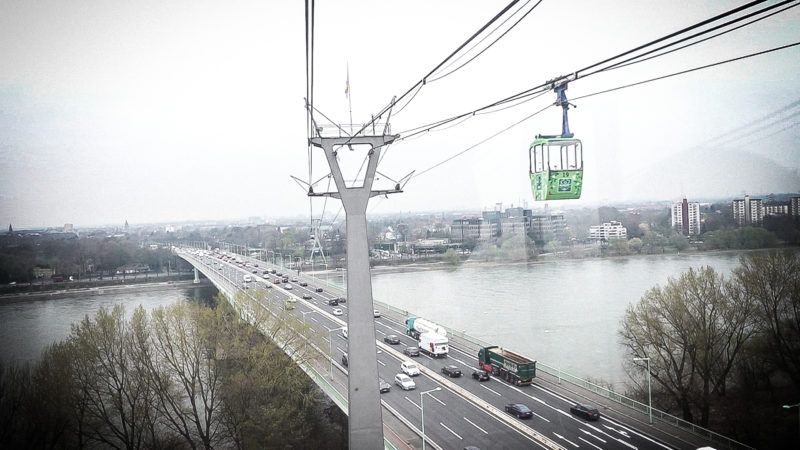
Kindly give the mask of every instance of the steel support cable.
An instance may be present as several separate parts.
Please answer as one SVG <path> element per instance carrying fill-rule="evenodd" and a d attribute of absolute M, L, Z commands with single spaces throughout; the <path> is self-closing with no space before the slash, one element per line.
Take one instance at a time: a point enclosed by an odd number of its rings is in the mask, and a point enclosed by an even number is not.
<path fill-rule="evenodd" d="M 575 79 L 581 78 L 580 73 L 623 57 L 635 52 L 680 35 L 692 30 L 716 21 L 728 16 L 732 15 L 766 1 L 767 0 L 756 0 L 744 5 L 733 9 L 685 28 L 644 44 L 637 47 L 601 61 L 574 72 Z"/>
<path fill-rule="evenodd" d="M 415 84 L 403 94 L 391 102 L 385 107 L 366 124 L 353 135 L 356 136 L 360 134 L 381 117 L 395 105 L 404 98 L 411 92 L 419 86 L 426 84 L 427 77 L 434 73 L 451 59 L 456 54 L 496 21 L 520 0 L 513 0 L 507 5 L 488 22 L 484 25 L 432 70 L 428 74 Z"/>
<path fill-rule="evenodd" d="M 737 142 L 743 139 L 759 134 L 785 122 L 800 116 L 800 109 L 785 115 L 783 114 L 800 103 L 800 101 L 796 101 L 787 107 L 739 127 L 705 142 L 723 145 L 730 143 Z M 781 115 L 780 121 L 766 121 Z"/>
<path fill-rule="evenodd" d="M 428 83 L 434 82 L 442 79 L 450 75 L 459 70 L 474 60 L 489 49 L 513 29 L 535 9 L 543 0 L 539 0 L 537 3 L 504 32 L 486 47 L 474 56 L 456 68 L 444 74 L 432 79 L 428 80 Z M 476 44 L 476 46 L 482 42 L 501 26 L 513 17 L 513 14 L 488 35 L 486 37 Z M 519 9 L 522 10 L 525 5 Z"/>
<path fill-rule="evenodd" d="M 583 75 L 583 77 L 628 66 L 672 53 L 709 40 L 742 28 L 800 5 L 796 0 L 785 0 L 785 1 L 766 7 L 762 9 L 708 29 L 687 37 L 617 63 L 605 68 Z M 720 29 L 787 4 L 788 3 L 794 3 L 794 4 L 764 16 L 705 38 L 656 55 L 645 58 L 643 57 L 689 40 Z"/>
<path fill-rule="evenodd" d="M 742 60 L 752 57 L 770 53 L 800 45 L 800 41 L 797 42 L 773 48 L 766 50 L 745 55 L 689 69 L 633 83 L 580 96 L 571 98 L 573 101 L 623 89 L 636 86 L 685 74 L 712 67 Z"/>

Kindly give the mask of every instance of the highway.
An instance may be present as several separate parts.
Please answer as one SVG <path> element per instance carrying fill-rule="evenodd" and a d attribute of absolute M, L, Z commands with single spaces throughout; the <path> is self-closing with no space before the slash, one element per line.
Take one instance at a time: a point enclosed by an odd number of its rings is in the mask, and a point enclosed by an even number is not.
<path fill-rule="evenodd" d="M 515 386 L 495 378 L 480 382 L 470 376 L 477 367 L 477 355 L 454 346 L 451 341 L 449 356 L 437 360 L 424 354 L 413 358 L 402 354 L 404 348 L 418 345 L 417 341 L 405 334 L 404 318 L 388 317 L 384 310 L 379 317 L 375 318 L 378 352 L 377 359 L 379 376 L 391 385 L 391 390 L 381 395 L 384 405 L 419 434 L 422 412 L 420 392 L 442 389 L 423 395 L 426 445 L 441 448 L 463 448 L 470 445 L 481 449 L 496 448 L 639 449 L 675 449 L 674 443 L 668 445 L 629 424 L 624 418 L 601 410 L 601 419 L 591 422 L 570 413 L 569 408 L 578 401 L 535 380 L 531 386 Z M 333 292 L 313 278 L 303 276 L 295 282 L 291 279 L 297 275 L 284 273 L 290 280 L 292 290 L 286 290 L 286 283 L 275 284 L 277 273 L 285 270 L 237 254 L 241 265 L 222 260 L 210 252 L 191 251 L 190 255 L 181 255 L 201 269 L 218 273 L 250 293 L 264 290 L 265 298 L 275 300 L 262 305 L 267 308 L 284 308 L 283 294 L 292 296 L 293 313 L 305 321 L 323 339 L 333 361 L 332 383 L 341 386 L 340 392 L 347 393 L 347 368 L 342 365 L 342 355 L 347 352 L 347 340 L 341 330 L 347 323 L 347 302 L 330 307 L 329 300 L 343 297 L 341 292 Z M 404 391 L 394 381 L 402 361 L 415 361 L 423 373 L 413 378 L 417 389 Z M 508 403 L 523 403 L 533 411 L 533 418 L 519 419 L 503 410 Z M 441 373 L 442 366 L 453 364 L 464 374 L 455 379 Z M 388 335 L 396 335 L 400 342 L 396 345 L 389 345 L 382 339 Z M 248 284 L 242 280 L 247 273 L 255 280 Z M 333 315 L 335 308 L 341 309 L 342 315 Z"/>

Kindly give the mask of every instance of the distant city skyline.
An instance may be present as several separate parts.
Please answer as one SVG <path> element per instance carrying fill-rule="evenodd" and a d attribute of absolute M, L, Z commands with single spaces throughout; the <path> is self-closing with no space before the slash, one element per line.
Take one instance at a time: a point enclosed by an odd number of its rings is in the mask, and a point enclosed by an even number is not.
<path fill-rule="evenodd" d="M 316 191 L 329 190 L 323 152 L 307 146 L 304 10 L 300 3 L 247 1 L 225 4 L 148 0 L 131 4 L 91 0 L 80 3 L 45 0 L 0 3 L 0 224 L 23 228 L 74 224 L 79 227 L 116 223 L 169 223 L 249 217 L 296 216 L 333 221 L 345 216 L 337 199 L 307 199 L 307 189 L 289 176 L 317 182 Z M 800 8 L 791 8 L 735 31 L 657 58 L 572 81 L 568 88 L 570 129 L 584 144 L 584 185 L 582 199 L 551 203 L 551 208 L 585 207 L 648 199 L 669 202 L 684 197 L 731 197 L 800 191 L 800 45 L 620 90 L 616 88 L 796 43 L 800 26 Z M 428 79 L 410 101 L 392 110 L 391 130 L 402 138 L 383 151 L 378 183 L 390 183 L 416 170 L 401 194 L 372 198 L 367 213 L 485 208 L 497 202 L 534 205 L 528 175 L 528 147 L 536 135 L 558 133 L 562 122 L 551 93 L 490 114 L 480 113 L 413 138 L 403 139 L 416 127 L 479 108 L 740 6 L 736 1 L 673 3 L 575 0 L 570 2 L 546 1 L 473 61 L 476 51 Z M 382 2 L 348 1 L 316 4 L 313 102 L 320 125 L 366 122 L 394 97 L 403 94 L 505 6 L 476 0 Z M 355 173 L 364 153 L 341 152 L 342 162 Z"/>

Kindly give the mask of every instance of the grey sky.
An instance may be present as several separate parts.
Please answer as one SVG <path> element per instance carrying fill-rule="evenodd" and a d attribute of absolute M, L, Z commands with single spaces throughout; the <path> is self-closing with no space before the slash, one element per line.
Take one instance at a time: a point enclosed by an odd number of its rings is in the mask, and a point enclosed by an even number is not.
<path fill-rule="evenodd" d="M 256 216 L 309 215 L 310 201 L 289 175 L 309 179 L 305 110 L 304 13 L 303 2 L 87 1 L 7 1 L 0 3 L 0 223 L 14 227 L 159 222 Z M 733 131 L 800 99 L 800 48 L 796 47 L 728 65 L 581 100 L 570 113 L 571 130 L 584 141 L 585 179 L 583 199 L 566 203 L 551 202 L 551 208 L 648 197 L 667 200 L 686 196 L 741 195 L 744 191 L 800 191 L 797 108 L 776 116 L 750 139 L 725 139 Z M 455 74 L 426 85 L 407 108 L 392 118 L 393 133 L 474 109 L 616 54 L 744 3 L 735 1 L 704 2 L 545 0 L 532 14 L 493 47 Z M 467 1 L 317 1 L 315 57 L 315 107 L 340 124 L 350 121 L 344 83 L 349 62 L 353 121 L 361 124 L 397 95 L 402 94 L 497 12 L 507 2 Z M 371 201 L 370 213 L 492 207 L 497 202 L 533 205 L 527 173 L 527 149 L 535 134 L 560 132 L 560 113 L 553 108 L 408 183 L 405 193 Z M 800 7 L 676 54 L 571 83 L 567 95 L 573 98 L 657 76 L 800 41 Z M 391 145 L 379 170 L 394 180 L 414 170 L 423 171 L 553 102 L 555 95 L 549 94 L 510 110 L 472 118 L 461 125 Z M 312 151 L 314 181 L 327 173 L 321 150 Z M 339 211 L 339 202 L 331 199 L 324 207 L 326 221 Z M 715 165 L 729 155 L 737 156 L 723 170 Z M 313 201 L 314 217 L 323 212 L 323 200 Z"/>

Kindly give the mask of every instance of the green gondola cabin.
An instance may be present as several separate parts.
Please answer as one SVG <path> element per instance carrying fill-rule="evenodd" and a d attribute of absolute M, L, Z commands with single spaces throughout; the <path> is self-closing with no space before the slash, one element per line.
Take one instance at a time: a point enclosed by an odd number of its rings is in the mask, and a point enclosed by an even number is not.
<path fill-rule="evenodd" d="M 582 146 L 580 140 L 572 138 L 552 137 L 539 137 L 530 145 L 530 177 L 532 193 L 536 201 L 571 199 L 579 199 L 581 194 L 583 173 Z"/>

